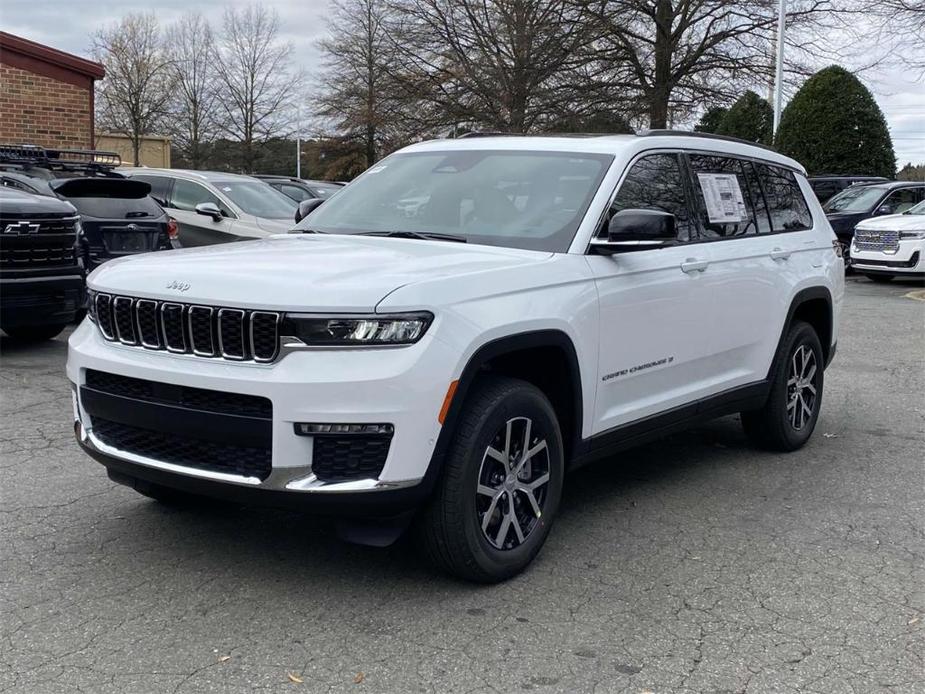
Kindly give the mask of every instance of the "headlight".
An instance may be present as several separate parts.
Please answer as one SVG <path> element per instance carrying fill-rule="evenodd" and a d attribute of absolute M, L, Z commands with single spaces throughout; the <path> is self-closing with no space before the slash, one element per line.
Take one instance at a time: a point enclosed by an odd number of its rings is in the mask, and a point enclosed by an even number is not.
<path fill-rule="evenodd" d="M 433 315 L 426 312 L 404 314 L 357 316 L 327 316 L 287 314 L 280 328 L 281 334 L 294 336 L 309 346 L 380 346 L 413 344 L 423 336 L 433 319 Z"/>
<path fill-rule="evenodd" d="M 925 239 L 925 230 L 918 231 L 901 231 L 901 239 Z"/>
<path fill-rule="evenodd" d="M 87 315 L 90 320 L 95 323 L 97 318 L 96 311 L 96 296 L 97 292 L 88 288 L 86 289 L 87 310 Z"/>

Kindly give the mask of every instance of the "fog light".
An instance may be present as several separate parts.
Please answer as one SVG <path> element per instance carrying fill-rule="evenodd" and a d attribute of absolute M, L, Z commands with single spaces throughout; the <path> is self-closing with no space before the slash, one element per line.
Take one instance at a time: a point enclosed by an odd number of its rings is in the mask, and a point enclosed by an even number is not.
<path fill-rule="evenodd" d="M 337 424 L 327 423 L 294 423 L 295 433 L 302 436 L 347 435 L 392 435 L 394 431 L 393 425 L 386 423 L 373 424 L 363 423 L 346 424 L 342 423 Z"/>

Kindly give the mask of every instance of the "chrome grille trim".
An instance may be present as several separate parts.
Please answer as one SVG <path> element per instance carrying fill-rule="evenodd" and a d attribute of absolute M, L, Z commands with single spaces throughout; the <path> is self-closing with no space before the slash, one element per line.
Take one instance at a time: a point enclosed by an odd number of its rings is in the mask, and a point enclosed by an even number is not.
<path fill-rule="evenodd" d="M 135 311 L 136 327 L 139 341 L 142 346 L 149 349 L 160 349 L 161 347 L 158 326 L 158 305 L 156 301 L 147 299 L 138 299 L 135 303 L 134 307 Z M 149 305 L 153 313 L 152 319 L 154 326 L 154 342 L 148 342 L 141 321 L 141 311 Z"/>
<path fill-rule="evenodd" d="M 112 301 L 112 297 L 108 294 L 100 293 L 95 298 L 97 317 L 97 324 L 100 331 L 104 338 L 111 341 L 115 340 L 115 333 L 111 307 Z M 104 321 L 100 316 L 105 316 L 105 323 L 108 328 L 108 332 L 104 325 Z"/>
<path fill-rule="evenodd" d="M 281 314 L 275 312 L 255 311 L 251 313 L 248 323 L 248 333 L 250 345 L 250 353 L 255 361 L 263 363 L 268 363 L 274 361 L 277 357 L 279 353 L 279 326 L 282 318 Z M 274 327 L 277 338 L 275 342 L 275 347 L 272 354 L 268 356 L 258 356 L 258 352 L 254 338 L 254 325 L 258 317 L 271 317 L 274 322 Z"/>
<path fill-rule="evenodd" d="M 223 358 L 240 361 L 247 359 L 246 334 L 245 325 L 246 315 L 243 310 L 222 308 L 217 313 L 218 340 L 219 352 Z M 237 329 L 240 333 L 239 352 L 234 352 L 230 349 L 236 345 L 226 344 L 224 337 L 226 332 L 225 325 L 225 316 L 230 317 L 232 323 L 237 324 Z"/>
<path fill-rule="evenodd" d="M 160 316 L 161 328 L 164 339 L 164 345 L 167 351 L 174 353 L 186 353 L 188 349 L 183 317 L 185 308 L 182 304 L 169 302 L 163 302 L 160 307 Z M 174 310 L 179 311 L 176 324 L 170 327 L 179 329 L 180 340 L 178 345 L 172 345 L 170 340 L 167 321 L 169 320 L 167 314 L 169 310 Z"/>
<path fill-rule="evenodd" d="M 137 323 L 134 312 L 134 298 L 119 296 L 114 298 L 112 302 L 113 310 L 113 319 L 115 334 L 120 342 L 127 345 L 134 345 L 138 344 L 136 335 Z M 124 335 L 120 323 L 127 321 L 131 329 L 132 334 L 129 339 Z M 128 311 L 127 316 L 121 312 Z M 120 322 L 120 315 L 122 319 Z"/>
<path fill-rule="evenodd" d="M 269 363 L 276 361 L 280 357 L 279 331 L 283 315 L 279 312 L 221 307 L 112 295 L 105 293 L 94 293 L 93 298 L 96 309 L 95 323 L 103 338 L 108 341 L 149 350 L 242 362 Z M 258 336 L 255 340 L 255 316 Z M 122 329 L 118 328 L 121 316 Z"/>
<path fill-rule="evenodd" d="M 212 319 L 214 312 L 213 308 L 208 306 L 194 305 L 189 307 L 187 312 L 190 341 L 192 349 L 192 353 L 197 356 L 215 357 L 215 325 Z M 206 319 L 209 325 L 209 347 L 208 351 L 199 349 L 196 340 L 196 332 L 194 322 L 196 314 L 202 311 L 207 311 Z"/>
<path fill-rule="evenodd" d="M 897 252 L 899 248 L 900 234 L 898 231 L 890 231 L 868 230 L 856 229 L 854 236 L 854 243 L 857 248 L 862 251 L 878 251 L 886 253 L 893 253 Z"/>

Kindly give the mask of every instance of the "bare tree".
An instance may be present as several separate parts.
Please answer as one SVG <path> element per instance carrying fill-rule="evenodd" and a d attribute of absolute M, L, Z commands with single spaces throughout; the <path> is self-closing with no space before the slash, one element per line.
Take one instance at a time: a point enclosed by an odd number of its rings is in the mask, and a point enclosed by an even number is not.
<path fill-rule="evenodd" d="M 294 92 L 295 79 L 290 71 L 291 44 L 280 42 L 278 14 L 262 5 L 251 5 L 239 10 L 229 6 L 225 11 L 222 32 L 218 40 L 215 63 L 217 76 L 222 89 L 221 105 L 225 115 L 224 132 L 241 143 L 242 170 L 253 171 L 256 154 L 256 146 L 273 136 L 282 136 L 292 119 L 291 98 Z"/>
<path fill-rule="evenodd" d="M 576 80 L 583 62 L 582 51 L 593 39 L 598 25 L 584 19 L 577 0 L 395 0 L 399 24 L 396 31 L 396 45 L 401 48 L 403 84 L 409 92 L 432 106 L 445 125 L 488 128 L 514 132 L 526 132 L 556 118 L 585 98 Z"/>
<path fill-rule="evenodd" d="M 103 127 L 128 136 L 132 144 L 134 164 L 139 164 L 140 147 L 143 136 L 155 132 L 163 125 L 169 102 L 172 96 L 173 80 L 171 61 L 164 48 L 158 23 L 154 14 L 131 13 L 126 15 L 117 23 L 94 33 L 91 38 L 93 54 L 105 67 L 106 76 L 97 89 L 97 117 Z"/>
<path fill-rule="evenodd" d="M 777 0 L 751 0 L 745 3 L 727 0 L 592 0 L 587 4 L 588 20 L 602 26 L 603 36 L 595 45 L 599 62 L 607 73 L 606 81 L 626 98 L 637 98 L 646 105 L 649 128 L 666 128 L 672 107 L 686 113 L 703 106 L 727 103 L 747 87 L 769 81 L 773 68 L 773 48 L 776 37 Z M 798 30 L 828 9 L 827 0 L 796 0 L 790 3 L 787 22 Z M 802 43 L 790 47 L 805 50 L 810 46 Z M 796 38 L 803 34 L 790 32 Z"/>
<path fill-rule="evenodd" d="M 200 12 L 188 12 L 169 29 L 172 41 L 174 61 L 172 65 L 176 90 L 171 119 L 170 133 L 173 137 L 173 143 L 191 168 L 198 169 L 203 165 L 207 155 L 209 145 L 216 137 L 220 124 L 219 104 L 217 98 L 214 37 L 210 26 Z"/>
<path fill-rule="evenodd" d="M 396 48 L 389 35 L 391 7 L 387 0 L 336 0 L 333 5 L 329 35 L 318 43 L 324 62 L 324 87 L 320 97 L 318 114 L 329 121 L 346 142 L 354 142 L 364 157 L 366 167 L 371 166 L 383 153 L 393 149 L 401 138 L 400 127 L 407 122 L 402 113 L 403 102 L 395 76 L 398 66 Z"/>

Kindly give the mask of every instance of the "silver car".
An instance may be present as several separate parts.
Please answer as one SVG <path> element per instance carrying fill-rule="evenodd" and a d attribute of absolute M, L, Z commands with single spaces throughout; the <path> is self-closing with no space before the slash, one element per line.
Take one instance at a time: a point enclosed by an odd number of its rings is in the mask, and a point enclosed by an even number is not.
<path fill-rule="evenodd" d="M 151 194 L 177 222 L 179 242 L 182 247 L 200 246 L 265 237 L 271 234 L 288 232 L 293 226 L 297 203 L 264 182 L 249 176 L 218 172 L 146 168 L 119 169 L 124 175 L 149 183 L 152 189 Z"/>

